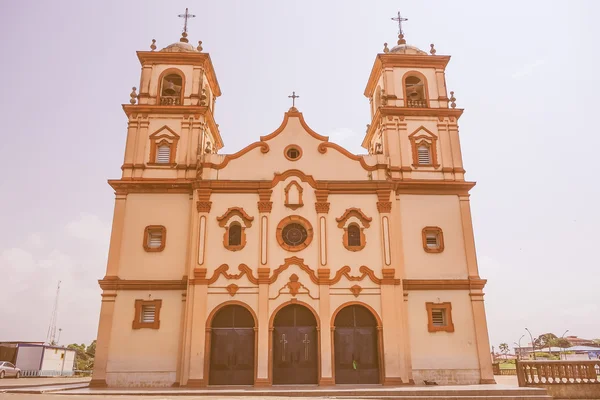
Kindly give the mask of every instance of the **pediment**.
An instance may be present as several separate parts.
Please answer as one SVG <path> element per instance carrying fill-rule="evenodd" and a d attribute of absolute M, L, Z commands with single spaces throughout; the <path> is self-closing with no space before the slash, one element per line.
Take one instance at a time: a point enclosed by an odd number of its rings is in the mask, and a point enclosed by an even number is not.
<path fill-rule="evenodd" d="M 439 139 L 437 138 L 439 137 L 425 127 L 421 126 L 418 128 L 412 133 L 407 137 L 411 138 L 416 139 L 423 137 L 435 139 Z"/>
<path fill-rule="evenodd" d="M 152 139 L 160 139 L 164 138 L 179 139 L 180 137 L 176 132 L 166 125 L 164 125 L 149 136 L 151 140 Z"/>

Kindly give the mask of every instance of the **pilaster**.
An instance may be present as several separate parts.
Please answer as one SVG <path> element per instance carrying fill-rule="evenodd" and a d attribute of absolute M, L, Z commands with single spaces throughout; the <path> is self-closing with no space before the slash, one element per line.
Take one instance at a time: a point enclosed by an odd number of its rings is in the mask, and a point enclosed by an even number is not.
<path fill-rule="evenodd" d="M 107 291 L 102 292 L 102 299 L 99 322 L 95 360 L 92 378 L 90 383 L 90 387 L 107 387 L 106 379 L 107 367 L 114 311 L 116 298 L 117 294 L 116 291 Z"/>
<path fill-rule="evenodd" d="M 480 384 L 491 384 L 496 383 L 494 377 L 490 352 L 490 346 L 488 334 L 488 330 L 485 310 L 484 305 L 484 293 L 480 290 L 471 290 L 470 296 L 473 314 L 476 341 L 479 364 L 480 372 Z"/>
<path fill-rule="evenodd" d="M 115 196 L 115 203 L 113 216 L 112 227 L 108 258 L 106 276 L 113 276 L 118 277 L 119 273 L 119 266 L 123 234 L 125 217 L 127 194 L 117 193 Z"/>
<path fill-rule="evenodd" d="M 269 361 L 272 355 L 272 349 L 269 349 L 269 337 L 272 333 L 269 327 L 269 283 L 270 269 L 268 266 L 268 240 L 269 216 L 272 208 L 271 195 L 273 190 L 267 189 L 261 189 L 259 192 L 259 199 L 257 206 L 259 213 L 259 232 L 260 236 L 259 245 L 260 246 L 259 253 L 258 284 L 259 288 L 258 321 L 258 355 L 256 377 L 255 382 L 255 386 L 270 386 L 269 373 Z"/>

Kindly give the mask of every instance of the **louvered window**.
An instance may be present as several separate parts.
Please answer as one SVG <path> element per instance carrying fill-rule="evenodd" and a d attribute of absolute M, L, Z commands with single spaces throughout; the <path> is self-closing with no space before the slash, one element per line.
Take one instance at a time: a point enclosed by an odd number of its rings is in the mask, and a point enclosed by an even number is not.
<path fill-rule="evenodd" d="M 156 162 L 159 163 L 170 163 L 170 161 L 171 149 L 169 145 L 159 145 L 157 149 L 157 158 Z"/>
<path fill-rule="evenodd" d="M 432 324 L 435 326 L 446 326 L 446 310 L 444 309 L 432 309 L 431 312 Z"/>
<path fill-rule="evenodd" d="M 426 243 L 427 247 L 433 249 L 438 248 L 439 244 L 438 243 L 438 237 L 437 233 L 428 233 L 426 236 Z"/>
<path fill-rule="evenodd" d="M 156 305 L 142 305 L 142 308 L 140 317 L 140 322 L 143 323 L 151 323 L 155 322 L 156 309 Z"/>
<path fill-rule="evenodd" d="M 157 230 L 158 231 L 150 231 L 148 235 L 148 247 L 151 248 L 157 248 L 161 247 L 162 243 L 162 232 Z"/>
<path fill-rule="evenodd" d="M 421 145 L 417 147 L 418 159 L 418 163 L 422 165 L 427 165 L 432 164 L 431 159 L 430 147 L 425 145 Z"/>

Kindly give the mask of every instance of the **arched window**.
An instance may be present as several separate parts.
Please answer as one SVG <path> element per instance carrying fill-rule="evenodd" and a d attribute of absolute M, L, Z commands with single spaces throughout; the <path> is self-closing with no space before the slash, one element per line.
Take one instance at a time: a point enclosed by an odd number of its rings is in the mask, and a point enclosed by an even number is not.
<path fill-rule="evenodd" d="M 241 245 L 242 237 L 242 228 L 240 224 L 238 223 L 232 223 L 229 228 L 228 242 L 229 246 L 239 246 Z"/>
<path fill-rule="evenodd" d="M 361 234 L 359 226 L 356 224 L 350 224 L 348 227 L 348 246 L 360 246 L 362 245 L 361 240 Z"/>
<path fill-rule="evenodd" d="M 419 78 L 415 76 L 410 76 L 405 79 L 405 83 L 406 103 L 407 107 L 423 108 L 427 107 L 427 99 L 425 93 L 425 85 L 423 81 Z"/>
<path fill-rule="evenodd" d="M 417 147 L 418 163 L 420 165 L 431 165 L 432 163 L 431 153 L 431 149 L 429 145 L 424 143 L 420 143 Z"/>
<path fill-rule="evenodd" d="M 160 105 L 181 105 L 182 103 L 181 99 L 182 95 L 183 85 L 183 81 L 182 77 L 178 74 L 169 74 L 164 77 L 161 83 L 160 101 Z"/>

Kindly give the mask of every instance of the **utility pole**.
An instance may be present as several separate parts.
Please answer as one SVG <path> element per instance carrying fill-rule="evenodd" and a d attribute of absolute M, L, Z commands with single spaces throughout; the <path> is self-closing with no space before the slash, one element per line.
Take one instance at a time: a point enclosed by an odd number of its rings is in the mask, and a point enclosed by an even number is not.
<path fill-rule="evenodd" d="M 50 323 L 48 329 L 46 341 L 48 344 L 52 345 L 56 344 L 55 337 L 56 339 L 56 323 L 57 317 L 58 303 L 60 288 L 61 281 L 58 281 L 54 304 Z"/>

